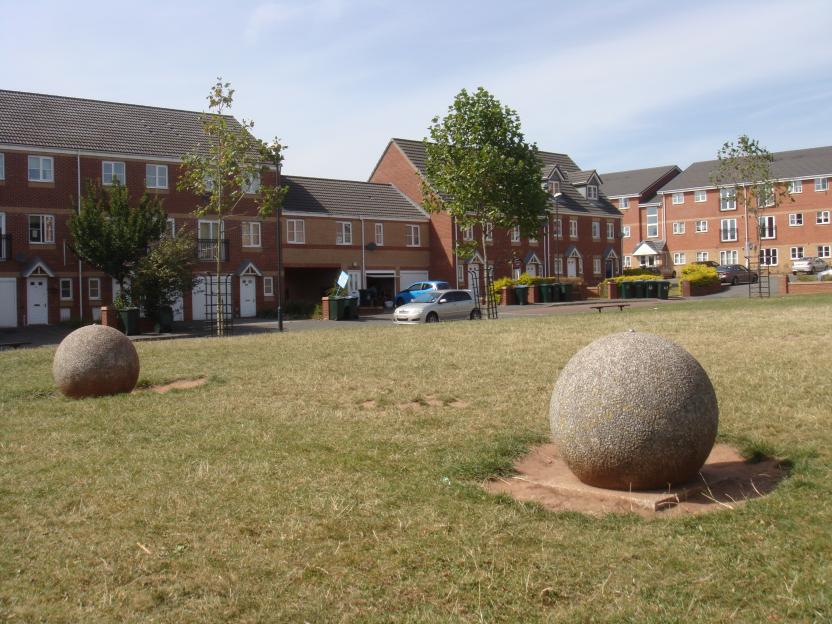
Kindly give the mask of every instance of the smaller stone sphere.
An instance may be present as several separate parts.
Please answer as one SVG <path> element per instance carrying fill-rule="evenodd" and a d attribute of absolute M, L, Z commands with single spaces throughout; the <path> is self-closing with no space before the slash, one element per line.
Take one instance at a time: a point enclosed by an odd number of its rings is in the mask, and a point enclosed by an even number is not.
<path fill-rule="evenodd" d="M 100 325 L 89 325 L 73 331 L 60 343 L 53 361 L 53 377 L 61 392 L 70 398 L 81 398 L 131 392 L 137 383 L 140 367 L 138 355 L 133 343 L 121 332 L 111 327 Z"/>
<path fill-rule="evenodd" d="M 718 407 L 715 392 L 707 374 L 695 358 L 679 345 L 654 334 L 631 332 L 603 336 L 575 354 L 564 367 L 555 385 L 550 404 L 550 422 L 553 438 L 567 466 L 582 482 L 598 487 L 629 490 L 662 488 L 694 479 L 713 448 L 718 426 Z"/>

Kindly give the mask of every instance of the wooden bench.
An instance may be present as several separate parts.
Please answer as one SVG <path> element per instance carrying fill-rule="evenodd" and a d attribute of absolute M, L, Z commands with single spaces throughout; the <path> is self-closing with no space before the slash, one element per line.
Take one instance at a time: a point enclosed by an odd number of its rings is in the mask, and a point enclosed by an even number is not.
<path fill-rule="evenodd" d="M 29 345 L 31 342 L 23 341 L 19 341 L 17 342 L 0 342 L 0 351 L 11 349 L 17 349 L 23 346 Z"/>
<path fill-rule="evenodd" d="M 620 304 L 612 304 L 593 306 L 589 306 L 593 309 L 597 309 L 600 314 L 604 308 L 613 308 L 618 307 L 620 312 L 626 307 L 630 307 L 630 304 L 626 303 L 622 303 Z"/>

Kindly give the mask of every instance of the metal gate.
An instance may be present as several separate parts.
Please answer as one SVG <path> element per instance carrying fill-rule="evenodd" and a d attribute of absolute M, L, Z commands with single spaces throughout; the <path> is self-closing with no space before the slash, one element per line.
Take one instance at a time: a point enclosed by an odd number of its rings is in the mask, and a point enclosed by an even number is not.
<path fill-rule="evenodd" d="M 222 275 L 218 281 L 216 275 L 205 274 L 204 278 L 205 288 L 205 330 L 208 335 L 217 336 L 223 336 L 233 334 L 233 282 L 230 275 Z"/>
<path fill-rule="evenodd" d="M 488 319 L 498 319 L 498 307 L 495 293 L 493 287 L 493 267 L 485 267 L 484 273 L 476 269 L 468 269 L 469 281 L 474 299 L 480 306 L 485 305 Z"/>

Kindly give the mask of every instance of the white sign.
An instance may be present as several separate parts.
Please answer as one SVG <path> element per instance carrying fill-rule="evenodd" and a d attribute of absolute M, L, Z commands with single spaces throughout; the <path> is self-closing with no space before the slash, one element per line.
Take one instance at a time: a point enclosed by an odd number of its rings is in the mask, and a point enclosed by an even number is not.
<path fill-rule="evenodd" d="M 346 271 L 342 271 L 337 281 L 338 286 L 341 288 L 345 288 L 349 281 L 349 275 Z"/>

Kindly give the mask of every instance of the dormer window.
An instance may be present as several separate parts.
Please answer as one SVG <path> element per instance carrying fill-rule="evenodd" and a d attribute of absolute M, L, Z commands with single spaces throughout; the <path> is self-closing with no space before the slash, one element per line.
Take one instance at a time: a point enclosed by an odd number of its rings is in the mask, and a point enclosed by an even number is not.
<path fill-rule="evenodd" d="M 548 183 L 548 189 L 549 193 L 553 195 L 560 192 L 560 182 L 555 180 L 550 180 Z"/>
<path fill-rule="evenodd" d="M 589 185 L 585 188 L 587 188 L 587 198 L 591 200 L 598 200 L 598 187 L 595 185 Z"/>

